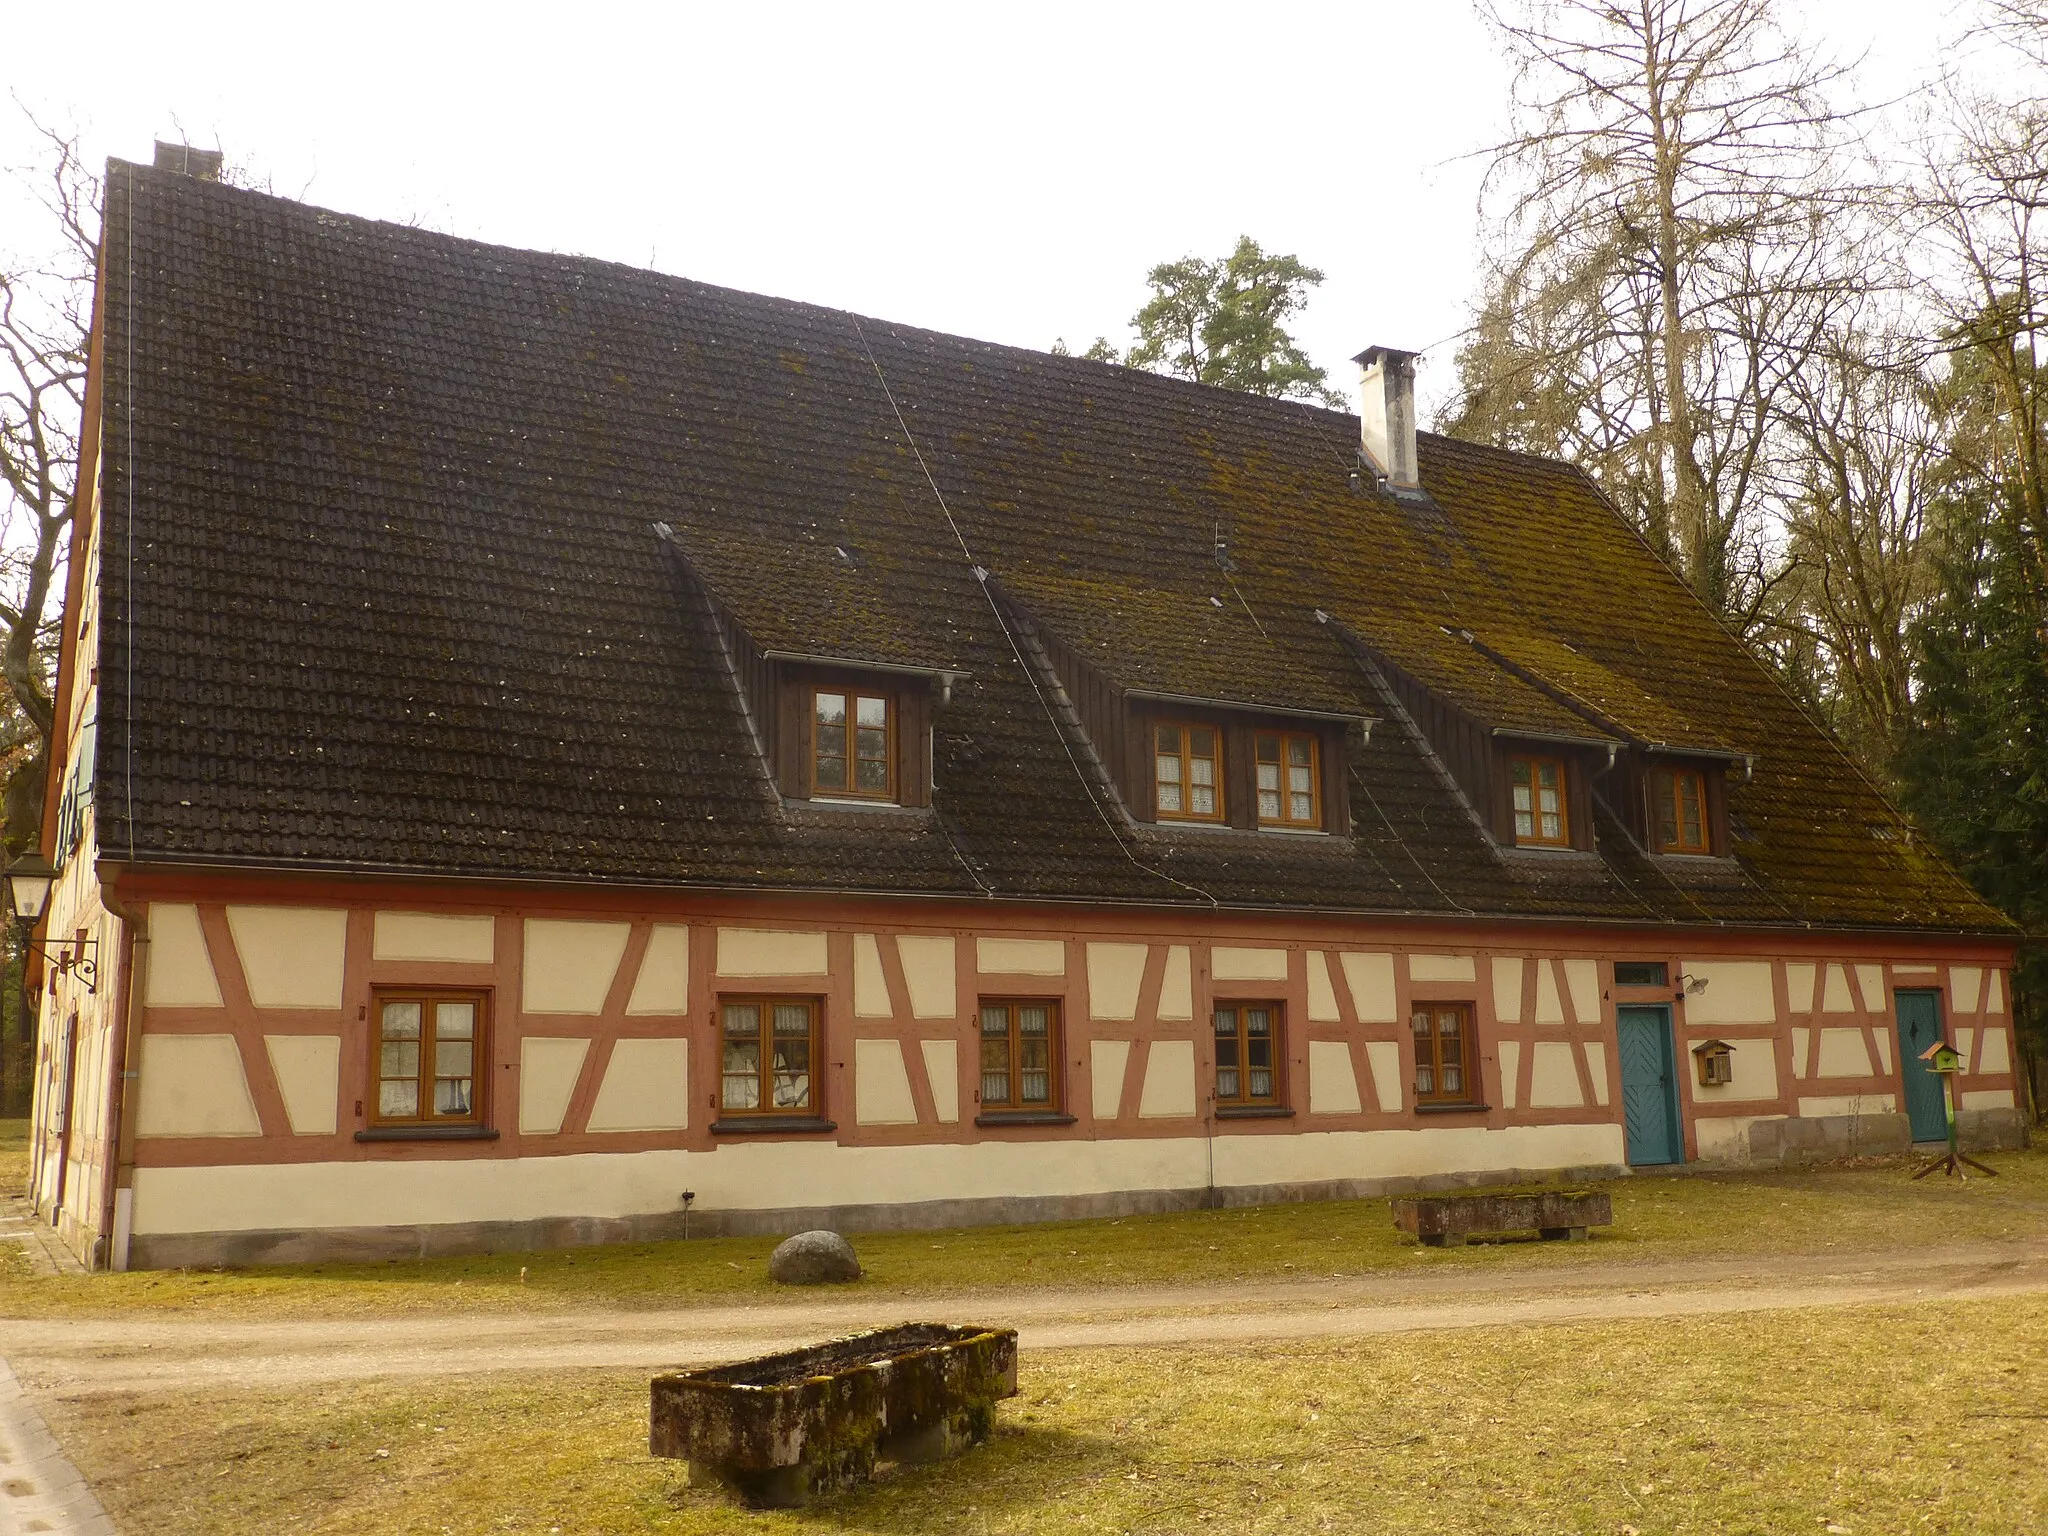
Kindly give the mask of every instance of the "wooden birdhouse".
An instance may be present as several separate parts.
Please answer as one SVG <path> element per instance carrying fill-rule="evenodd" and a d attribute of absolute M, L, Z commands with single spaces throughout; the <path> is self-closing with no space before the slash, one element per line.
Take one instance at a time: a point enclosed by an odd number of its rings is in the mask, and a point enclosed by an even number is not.
<path fill-rule="evenodd" d="M 1938 1041 L 1920 1054 L 1920 1059 L 1926 1062 L 1930 1071 L 1940 1074 L 1957 1074 L 1964 1070 L 1963 1060 L 1959 1052 L 1948 1042 Z"/>
<path fill-rule="evenodd" d="M 1725 1041 L 1714 1039 L 1699 1043 L 1691 1049 L 1695 1058 L 1698 1084 L 1703 1087 L 1725 1086 L 1732 1082 L 1732 1065 L 1733 1047 Z"/>

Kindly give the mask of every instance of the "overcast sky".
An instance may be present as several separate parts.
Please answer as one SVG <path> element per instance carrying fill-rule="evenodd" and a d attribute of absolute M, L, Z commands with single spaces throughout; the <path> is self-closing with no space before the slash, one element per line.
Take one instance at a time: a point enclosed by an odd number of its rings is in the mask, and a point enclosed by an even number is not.
<path fill-rule="evenodd" d="M 221 147 L 246 176 L 320 205 L 513 245 L 575 252 L 1022 346 L 1125 337 L 1150 264 L 1190 253 L 1223 254 L 1241 232 L 1323 268 L 1328 276 L 1296 334 L 1346 389 L 1351 355 L 1370 342 L 1434 349 L 1424 367 L 1425 400 L 1442 390 L 1473 289 L 1478 150 L 1501 130 L 1507 75 L 1494 44 L 1463 0 L 1375 0 L 1343 5 L 987 5 L 415 4 L 126 5 L 10 7 L 0 30 L 0 79 L 40 117 L 81 134 L 89 156 L 147 159 L 155 137 Z M 1956 24 L 1949 1 L 1815 0 L 1802 8 L 1808 31 L 1845 57 L 1867 53 L 1866 94 L 1892 95 L 1927 73 Z M 0 162 L 20 166 L 36 149 L 18 113 L 0 108 Z M 0 249 L 30 244 L 23 203 L 0 199 Z"/>

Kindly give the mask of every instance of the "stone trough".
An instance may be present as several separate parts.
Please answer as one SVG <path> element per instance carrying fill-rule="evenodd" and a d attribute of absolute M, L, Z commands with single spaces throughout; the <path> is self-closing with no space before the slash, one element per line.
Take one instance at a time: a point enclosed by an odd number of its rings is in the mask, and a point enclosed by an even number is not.
<path fill-rule="evenodd" d="M 880 1460 L 910 1463 L 938 1460 L 987 1439 L 993 1428 L 995 1402 L 1017 1394 L 1016 1330 L 908 1322 L 740 1363 L 654 1377 L 651 1388 L 650 1450 L 654 1455 L 688 1460 L 692 1482 L 720 1483 L 753 1507 L 794 1506 L 865 1480 Z"/>
<path fill-rule="evenodd" d="M 1477 1194 L 1398 1197 L 1391 1202 L 1395 1224 L 1429 1246 L 1463 1245 L 1469 1237 L 1535 1230 L 1544 1239 L 1586 1240 L 1591 1227 L 1612 1224 L 1611 1198 L 1607 1193 L 1594 1191 L 1548 1191 L 1530 1194 Z"/>

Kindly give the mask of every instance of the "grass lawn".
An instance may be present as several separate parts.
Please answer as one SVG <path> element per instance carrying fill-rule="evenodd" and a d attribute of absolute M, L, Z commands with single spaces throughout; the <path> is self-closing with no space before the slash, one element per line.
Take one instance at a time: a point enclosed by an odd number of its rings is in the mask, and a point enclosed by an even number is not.
<path fill-rule="evenodd" d="M 1723 1319 L 1495 1329 L 1265 1348 L 1026 1353 L 1019 1398 L 1001 1408 L 994 1442 L 946 1465 L 888 1473 L 870 1489 L 808 1512 L 745 1514 L 646 1453 L 646 1374 L 622 1373 L 339 1385 L 277 1394 L 172 1393 L 46 1401 L 53 1428 L 123 1529 L 233 1536 L 292 1532 L 468 1533 L 1089 1532 L 1638 1533 L 2013 1533 L 2048 1530 L 2048 1436 L 2038 1384 L 2048 1369 L 2048 1307 L 2028 1297 L 1950 1304 L 1799 1310 Z"/>
<path fill-rule="evenodd" d="M 1530 1266 L 1874 1249 L 2048 1235 L 2048 1151 L 1990 1154 L 2003 1178 L 1912 1180 L 1913 1162 L 1892 1160 L 1799 1171 L 1613 1180 L 1615 1225 L 1587 1244 L 1501 1244 L 1431 1252 L 1428 1263 L 1456 1266 Z M 24 1268 L 0 1269 L 0 1317 L 200 1307 L 281 1317 L 430 1309 L 553 1309 L 582 1305 L 650 1307 L 792 1298 L 764 1278 L 772 1237 L 628 1245 L 476 1258 L 244 1270 L 29 1277 Z M 1413 1266 L 1418 1246 L 1393 1228 L 1386 1200 L 1282 1205 L 1079 1222 L 856 1236 L 868 1277 L 858 1284 L 878 1292 L 942 1293 L 981 1289 L 1285 1279 Z"/>
<path fill-rule="evenodd" d="M 0 1194 L 17 1195 L 24 1193 L 27 1187 L 29 1172 L 29 1119 L 24 1118 L 0 1118 Z"/>

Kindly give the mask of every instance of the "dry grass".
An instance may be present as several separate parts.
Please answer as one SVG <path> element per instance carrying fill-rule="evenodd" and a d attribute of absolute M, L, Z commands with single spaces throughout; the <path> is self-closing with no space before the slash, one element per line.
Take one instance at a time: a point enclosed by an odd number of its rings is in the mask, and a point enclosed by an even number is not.
<path fill-rule="evenodd" d="M 280 1317 L 427 1310 L 519 1309 L 545 1311 L 577 1306 L 662 1307 L 709 1301 L 788 1299 L 763 1273 L 772 1237 L 629 1245 L 476 1258 L 218 1272 L 165 1272 L 38 1278 L 0 1272 L 0 1316 L 41 1316 L 140 1309 L 207 1310 Z M 1995 1154 L 2000 1180 L 1910 1179 L 1911 1163 L 1891 1161 L 1810 1170 L 1614 1180 L 1615 1226 L 1587 1244 L 1491 1244 L 1434 1254 L 1433 1264 L 1524 1268 L 1598 1261 L 1709 1258 L 1838 1249 L 1844 1253 L 1941 1242 L 2048 1236 L 2048 1152 Z M 1386 1200 L 1286 1205 L 1107 1220 L 863 1236 L 856 1239 L 874 1291 L 934 1294 L 989 1289 L 1288 1279 L 1298 1274 L 1353 1274 L 1413 1264 L 1416 1245 L 1393 1228 Z"/>
<path fill-rule="evenodd" d="M 29 1174 L 29 1121 L 25 1118 L 0 1118 L 0 1195 L 19 1195 L 26 1191 Z"/>
<path fill-rule="evenodd" d="M 874 1533 L 1230 1532 L 1635 1533 L 2018 1532 L 2048 1530 L 2048 1444 L 2038 1383 L 2048 1366 L 2048 1313 L 2037 1297 L 1952 1304 L 1794 1311 L 1716 1320 L 1465 1331 L 1269 1349 L 1096 1351 L 1026 1355 L 1020 1400 L 1004 1406 L 994 1442 L 948 1465 L 887 1475 L 874 1488 L 809 1512 L 746 1514 L 687 1484 L 681 1467 L 646 1456 L 646 1375 L 622 1373 L 343 1385 L 275 1395 L 168 1394 L 52 1402 L 53 1426 L 124 1529 L 231 1536 L 313 1533 L 869 1532 Z"/>

